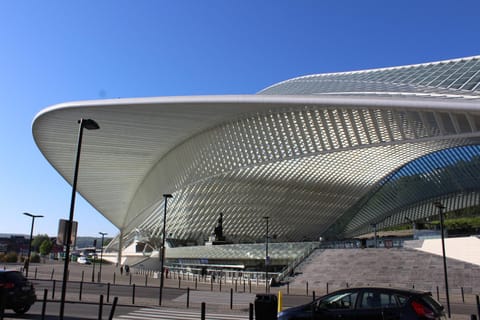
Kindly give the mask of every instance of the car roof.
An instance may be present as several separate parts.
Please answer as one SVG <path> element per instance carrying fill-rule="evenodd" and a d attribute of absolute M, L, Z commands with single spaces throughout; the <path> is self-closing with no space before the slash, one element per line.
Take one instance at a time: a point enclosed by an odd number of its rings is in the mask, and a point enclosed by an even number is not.
<path fill-rule="evenodd" d="M 5 270 L 0 270 L 0 273 L 13 273 L 11 272 L 21 273 L 21 272 L 17 270 L 13 270 L 5 269 L 7 270 L 3 269 Z"/>
<path fill-rule="evenodd" d="M 372 286 L 374 287 L 367 286 L 364 286 L 360 287 L 351 287 L 338 290 L 334 291 L 329 294 L 344 292 L 354 290 L 361 291 L 359 290 L 381 291 L 385 291 L 399 293 L 414 295 L 420 295 L 431 294 L 430 292 L 426 291 L 422 291 L 414 289 L 407 288 L 387 287 L 382 287 Z"/>

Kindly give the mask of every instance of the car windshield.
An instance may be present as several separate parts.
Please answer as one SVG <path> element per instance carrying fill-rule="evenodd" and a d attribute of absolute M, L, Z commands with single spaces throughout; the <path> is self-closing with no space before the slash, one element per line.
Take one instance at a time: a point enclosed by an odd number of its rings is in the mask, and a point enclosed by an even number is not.
<path fill-rule="evenodd" d="M 15 272 L 9 272 L 7 273 L 5 278 L 7 281 L 22 282 L 26 280 L 22 274 L 23 273 L 19 272 L 13 271 Z"/>
<path fill-rule="evenodd" d="M 340 308 L 344 309 L 347 308 L 353 308 L 355 304 L 357 293 L 347 292 L 342 292 L 344 293 L 340 293 L 329 296 L 324 298 L 319 301 L 318 308 L 335 309 Z"/>

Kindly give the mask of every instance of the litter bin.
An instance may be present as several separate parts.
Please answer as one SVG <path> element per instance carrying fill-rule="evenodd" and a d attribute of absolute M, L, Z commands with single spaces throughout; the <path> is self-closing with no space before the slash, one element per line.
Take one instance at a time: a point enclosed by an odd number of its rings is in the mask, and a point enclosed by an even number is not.
<path fill-rule="evenodd" d="M 255 300 L 255 320 L 277 320 L 277 313 L 278 303 L 277 296 L 273 294 L 257 294 Z"/>

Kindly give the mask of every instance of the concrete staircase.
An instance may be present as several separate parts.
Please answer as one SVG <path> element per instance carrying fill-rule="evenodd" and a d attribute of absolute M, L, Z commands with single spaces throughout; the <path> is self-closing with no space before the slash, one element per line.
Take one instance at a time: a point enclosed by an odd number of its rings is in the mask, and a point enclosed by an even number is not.
<path fill-rule="evenodd" d="M 389 249 L 379 248 L 368 248 L 366 249 L 333 249 L 317 250 L 294 271 L 299 274 L 291 280 L 290 287 L 299 289 L 305 288 L 307 281 L 311 290 L 319 289 L 324 292 L 328 281 L 330 291 L 348 286 L 385 286 L 413 288 L 435 292 L 438 285 L 440 290 L 444 290 L 443 258 L 439 256 L 409 248 L 393 248 Z M 447 259 L 447 266 L 449 282 L 449 287 L 452 292 L 460 292 L 462 286 L 465 293 L 480 293 L 480 266 L 454 259 Z"/>

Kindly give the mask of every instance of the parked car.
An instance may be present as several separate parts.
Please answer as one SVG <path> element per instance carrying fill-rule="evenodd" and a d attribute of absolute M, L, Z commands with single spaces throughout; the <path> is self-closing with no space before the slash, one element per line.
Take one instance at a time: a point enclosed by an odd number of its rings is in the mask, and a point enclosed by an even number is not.
<path fill-rule="evenodd" d="M 85 256 L 81 256 L 77 258 L 77 263 L 84 264 L 91 264 L 90 260 L 88 260 Z"/>
<path fill-rule="evenodd" d="M 431 293 L 412 290 L 408 290 L 389 288 L 364 287 L 360 288 L 352 288 L 336 291 L 303 305 L 287 309 L 278 314 L 278 320 L 284 320 L 317 319 L 322 320 L 330 319 L 361 320 L 379 320 L 390 319 L 388 320 L 446 319 L 443 306 L 432 297 Z M 312 311 L 315 313 L 312 318 Z"/>
<path fill-rule="evenodd" d="M 35 290 L 33 284 L 25 278 L 21 272 L 9 270 L 0 270 L 0 299 L 5 300 L 5 309 L 13 309 L 14 313 L 22 314 L 28 311 L 35 302 L 36 298 Z M 5 295 L 4 299 L 1 295 Z"/>

